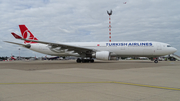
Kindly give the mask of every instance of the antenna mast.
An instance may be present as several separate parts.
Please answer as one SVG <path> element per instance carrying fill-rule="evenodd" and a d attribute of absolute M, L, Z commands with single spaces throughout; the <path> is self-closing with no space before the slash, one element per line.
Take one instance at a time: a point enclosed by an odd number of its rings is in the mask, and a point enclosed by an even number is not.
<path fill-rule="evenodd" d="M 112 29 L 111 24 L 111 20 L 112 10 L 109 12 L 108 10 L 107 13 L 109 16 L 109 28 L 108 26 L 109 30 L 109 42 L 111 42 L 111 33 L 112 35 L 111 31 L 111 27 Z"/>

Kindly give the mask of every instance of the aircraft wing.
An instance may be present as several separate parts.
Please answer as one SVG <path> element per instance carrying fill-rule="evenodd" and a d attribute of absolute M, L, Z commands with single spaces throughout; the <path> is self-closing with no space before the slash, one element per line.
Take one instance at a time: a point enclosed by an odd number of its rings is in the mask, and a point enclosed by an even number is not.
<path fill-rule="evenodd" d="M 77 46 L 70 45 L 59 43 L 54 43 L 42 41 L 36 40 L 32 40 L 21 38 L 21 40 L 32 41 L 30 42 L 35 42 L 43 44 L 46 44 L 51 47 L 54 48 L 60 47 L 62 50 L 65 49 L 67 49 L 69 51 L 73 51 L 78 53 L 81 54 L 84 52 L 84 53 L 89 52 L 96 52 L 97 50 L 89 48 Z"/>

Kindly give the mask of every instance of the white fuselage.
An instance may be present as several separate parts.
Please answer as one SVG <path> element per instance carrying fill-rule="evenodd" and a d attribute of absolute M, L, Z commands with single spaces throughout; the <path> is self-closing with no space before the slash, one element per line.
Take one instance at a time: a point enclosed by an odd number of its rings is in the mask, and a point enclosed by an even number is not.
<path fill-rule="evenodd" d="M 119 57 L 126 56 L 136 56 L 141 57 L 139 56 L 146 57 L 153 57 L 166 55 L 171 54 L 177 51 L 176 50 L 176 49 L 172 47 L 169 46 L 169 44 L 159 42 L 145 41 L 134 41 L 130 42 L 80 42 L 62 43 L 64 44 L 74 46 L 85 47 L 91 49 L 93 49 L 99 51 L 107 51 L 112 53 L 111 56 L 121 56 Z M 79 54 L 73 52 L 73 51 L 62 50 L 60 49 L 61 48 L 52 50 L 48 45 L 44 44 L 43 44 L 37 43 L 39 44 L 31 44 L 31 47 L 28 49 L 45 54 L 57 56 L 79 56 Z"/>

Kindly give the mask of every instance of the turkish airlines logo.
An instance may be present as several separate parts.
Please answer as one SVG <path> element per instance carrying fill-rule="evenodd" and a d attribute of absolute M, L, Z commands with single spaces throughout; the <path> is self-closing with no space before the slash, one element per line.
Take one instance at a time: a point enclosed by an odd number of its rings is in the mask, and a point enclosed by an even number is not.
<path fill-rule="evenodd" d="M 25 30 L 27 31 L 24 31 L 23 36 L 22 34 L 23 38 L 28 39 L 33 39 L 34 36 L 32 36 L 29 30 Z"/>
<path fill-rule="evenodd" d="M 29 30 L 25 30 L 22 35 L 24 37 L 22 38 L 33 40 L 39 40 L 35 37 L 34 36 Z M 37 42 L 25 41 L 23 42 L 26 43 L 35 43 Z"/>

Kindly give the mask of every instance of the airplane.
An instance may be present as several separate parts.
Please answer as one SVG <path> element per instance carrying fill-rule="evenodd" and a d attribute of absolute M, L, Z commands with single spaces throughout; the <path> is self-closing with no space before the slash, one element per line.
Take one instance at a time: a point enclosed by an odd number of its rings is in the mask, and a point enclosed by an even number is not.
<path fill-rule="evenodd" d="M 13 60 L 17 60 L 17 57 L 11 56 L 11 58 L 9 59 Z"/>
<path fill-rule="evenodd" d="M 18 59 L 19 58 L 12 55 L 10 56 L 12 57 L 6 58 L 8 59 L 3 61 L 10 61 L 14 60 L 14 61 Z"/>
<path fill-rule="evenodd" d="M 24 44 L 14 42 L 6 41 L 5 42 L 22 46 L 28 49 L 41 53 L 54 56 L 74 56 L 79 57 L 81 58 L 77 58 L 76 62 L 79 63 L 84 63 L 89 62 L 93 63 L 95 58 L 99 60 L 110 60 L 111 55 L 112 56 L 121 57 L 149 57 L 154 58 L 154 63 L 158 63 L 158 57 L 166 55 L 171 54 L 177 51 L 177 49 L 173 47 L 170 46 L 170 44 L 160 42 L 150 41 L 131 41 L 111 42 L 72 42 L 66 43 L 68 42 L 62 43 L 64 42 L 58 43 L 49 42 L 43 41 L 39 41 L 30 31 L 25 25 L 19 25 L 20 30 L 22 35 L 22 37 L 12 32 L 11 34 L 17 39 L 24 40 Z"/>
<path fill-rule="evenodd" d="M 50 57 L 48 57 L 46 56 L 45 59 L 50 60 L 56 60 L 61 57 L 58 56 Z"/>

